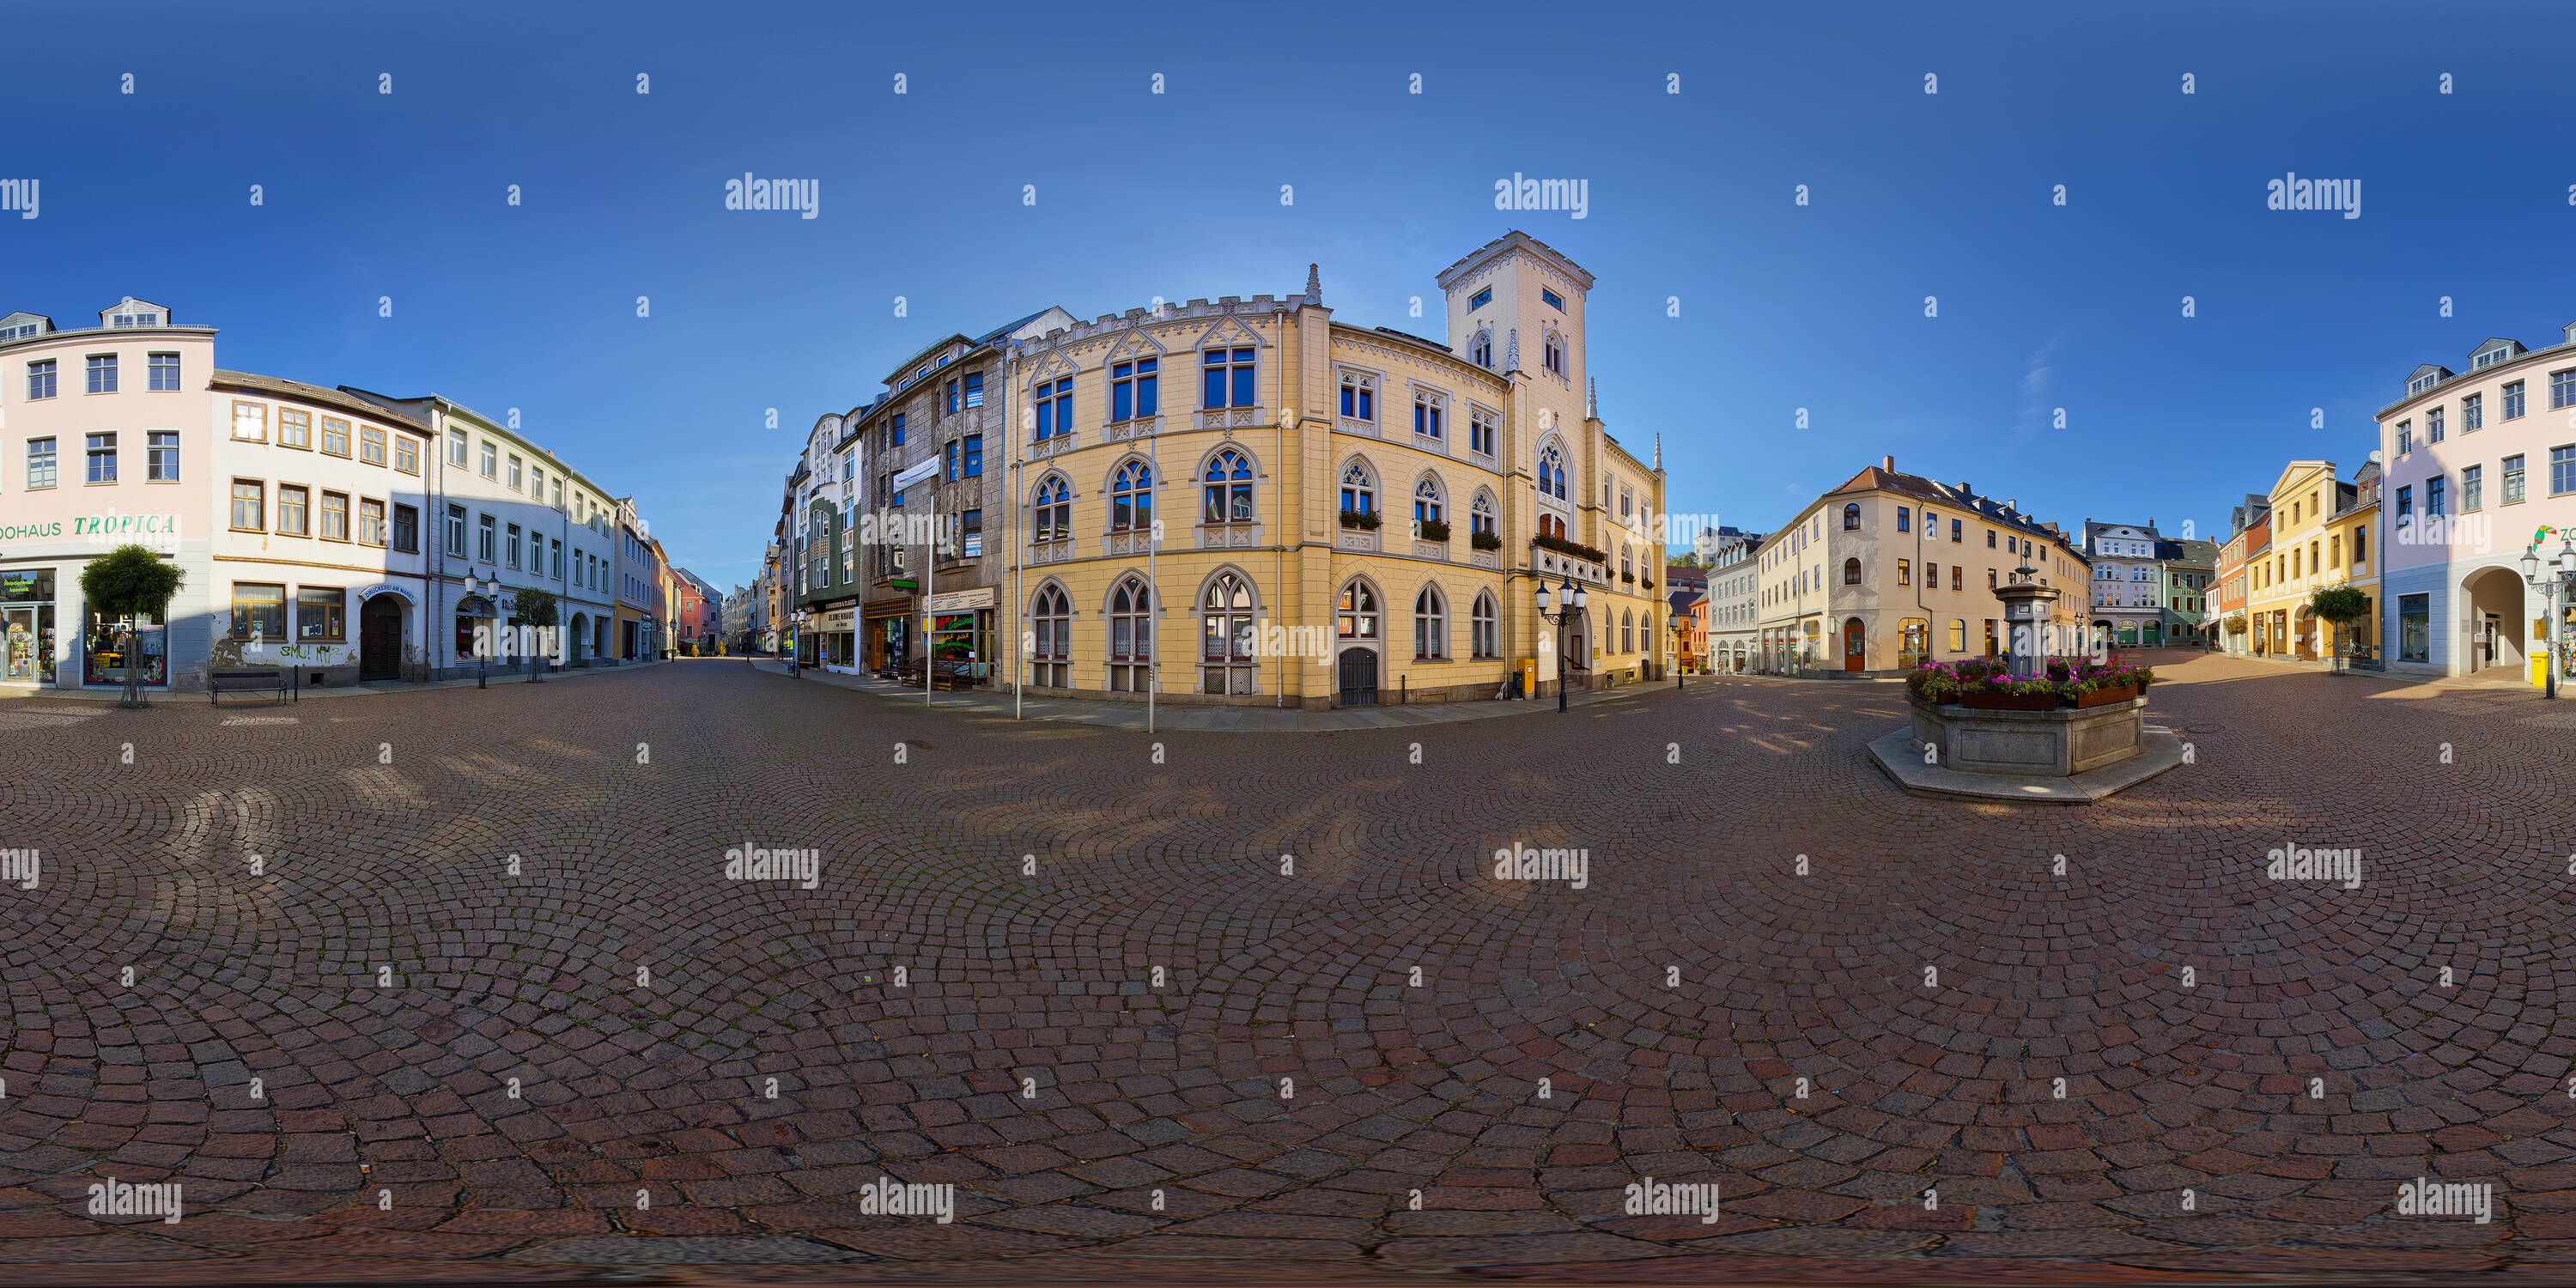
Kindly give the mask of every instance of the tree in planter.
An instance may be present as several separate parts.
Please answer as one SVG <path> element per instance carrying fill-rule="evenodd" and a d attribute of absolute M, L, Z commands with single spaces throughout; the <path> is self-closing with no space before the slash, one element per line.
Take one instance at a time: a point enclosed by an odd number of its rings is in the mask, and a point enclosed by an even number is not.
<path fill-rule="evenodd" d="M 543 628 L 550 632 L 557 625 L 560 610 L 557 598 L 550 591 L 529 586 L 515 591 L 511 624 Z M 532 659 L 530 683 L 540 683 L 546 660 L 542 647 Z"/>
<path fill-rule="evenodd" d="M 148 706 L 141 689 L 135 623 L 145 616 L 164 616 L 169 602 L 184 583 L 184 571 L 141 544 L 127 544 L 89 562 L 81 577 L 81 593 L 93 612 L 125 619 L 123 653 L 126 692 L 121 704 L 132 709 Z"/>
<path fill-rule="evenodd" d="M 2343 637 L 2348 624 L 2368 614 L 2370 603 L 2368 596 L 2357 588 L 2346 585 L 2320 589 L 2312 594 L 2308 607 L 2312 614 L 2336 628 L 2336 644 L 2334 650 L 2334 665 L 2339 670 L 2343 668 L 2347 642 Z"/>

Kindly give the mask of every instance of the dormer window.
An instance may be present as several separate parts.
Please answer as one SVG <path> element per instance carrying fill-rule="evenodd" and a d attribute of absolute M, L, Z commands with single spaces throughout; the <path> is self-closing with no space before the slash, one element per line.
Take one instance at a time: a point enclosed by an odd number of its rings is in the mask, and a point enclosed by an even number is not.
<path fill-rule="evenodd" d="M 2432 387 L 2440 381 L 2443 373 L 2438 370 L 2421 375 L 2409 381 L 2408 392 L 2411 395 Z"/>

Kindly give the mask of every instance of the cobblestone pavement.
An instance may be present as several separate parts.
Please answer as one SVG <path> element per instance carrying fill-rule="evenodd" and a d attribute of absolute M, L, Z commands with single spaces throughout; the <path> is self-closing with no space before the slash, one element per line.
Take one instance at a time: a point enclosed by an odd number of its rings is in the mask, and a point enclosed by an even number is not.
<path fill-rule="evenodd" d="M 1316 735 L 1162 734 L 923 711 L 711 661 L 551 686 L 429 691 L 280 709 L 169 701 L 144 714 L 42 698 L 1 703 L 0 847 L 41 850 L 37 888 L 1 888 L 0 1282 L 581 1281 L 619 1274 L 710 1282 L 1284 1280 L 2121 1282 L 2374 1272 L 2439 1282 L 2576 1278 L 2576 1023 L 2558 977 L 2576 925 L 2575 704 L 2200 658 L 2171 663 L 2150 712 L 2193 744 L 2194 762 L 2091 809 L 2018 809 L 1904 797 L 1862 752 L 1903 717 L 1897 687 L 1736 679 L 1529 719 Z M 1623 1186 L 1642 1179 L 1719 1185 L 1717 1217 L 1623 1214 Z M 2359 849 L 2360 886 L 2266 879 L 2268 848 Z M 2397 1212 L 2400 1182 L 2492 1184 L 2494 1220 Z M 184 1219 L 88 1214 L 91 1184 L 180 1182 Z M 818 849 L 817 882 L 724 879 L 727 848 Z M 1584 882 L 1496 880 L 1492 854 L 1522 846 L 1584 850 Z M 955 1185 L 953 1223 L 867 1210 L 882 1179 Z"/>

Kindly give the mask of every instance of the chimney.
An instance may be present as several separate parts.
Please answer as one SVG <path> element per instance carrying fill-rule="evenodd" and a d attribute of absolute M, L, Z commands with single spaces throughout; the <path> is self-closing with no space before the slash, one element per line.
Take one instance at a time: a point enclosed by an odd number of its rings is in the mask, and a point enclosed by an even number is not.
<path fill-rule="evenodd" d="M 1892 455 L 1887 455 L 1882 458 L 1882 470 L 1890 473 L 1894 473 L 1894 459 Z"/>
<path fill-rule="evenodd" d="M 1975 496 L 1971 483 L 1963 480 L 1957 484 L 1957 490 L 1960 495 L 1967 497 Z"/>
<path fill-rule="evenodd" d="M 2017 499 L 2008 499 L 2005 503 L 2005 508 L 2008 513 L 2018 515 Z"/>

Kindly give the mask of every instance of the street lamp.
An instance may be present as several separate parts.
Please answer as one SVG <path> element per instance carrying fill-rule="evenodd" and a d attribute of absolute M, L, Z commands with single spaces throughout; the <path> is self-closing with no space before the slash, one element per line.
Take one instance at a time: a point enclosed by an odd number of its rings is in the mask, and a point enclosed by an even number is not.
<path fill-rule="evenodd" d="M 1562 637 L 1564 629 L 1585 606 L 1587 599 L 1586 589 L 1566 579 L 1558 591 L 1559 611 L 1552 616 L 1549 612 L 1549 591 L 1542 579 L 1535 590 L 1536 607 L 1542 620 L 1558 628 L 1559 637 L 1556 650 L 1558 665 L 1559 709 L 1561 713 L 1569 710 L 1565 680 L 1566 664 L 1566 645 Z"/>
<path fill-rule="evenodd" d="M 2544 690 L 2546 698 L 2556 699 L 2560 644 L 2556 637 L 2562 597 L 2561 582 L 2576 579 L 2576 536 L 2562 539 L 2562 549 L 2555 560 L 2544 564 L 2536 538 L 2519 561 L 2527 584 L 2541 596 L 2545 646 L 2544 665 Z"/>
<path fill-rule="evenodd" d="M 487 689 L 487 666 L 490 647 L 490 631 L 488 626 L 480 630 L 475 649 L 477 665 L 477 689 Z M 466 580 L 467 595 L 480 594 L 480 583 L 470 572 Z M 497 613 L 497 574 L 496 576 L 493 595 L 489 601 Z"/>

